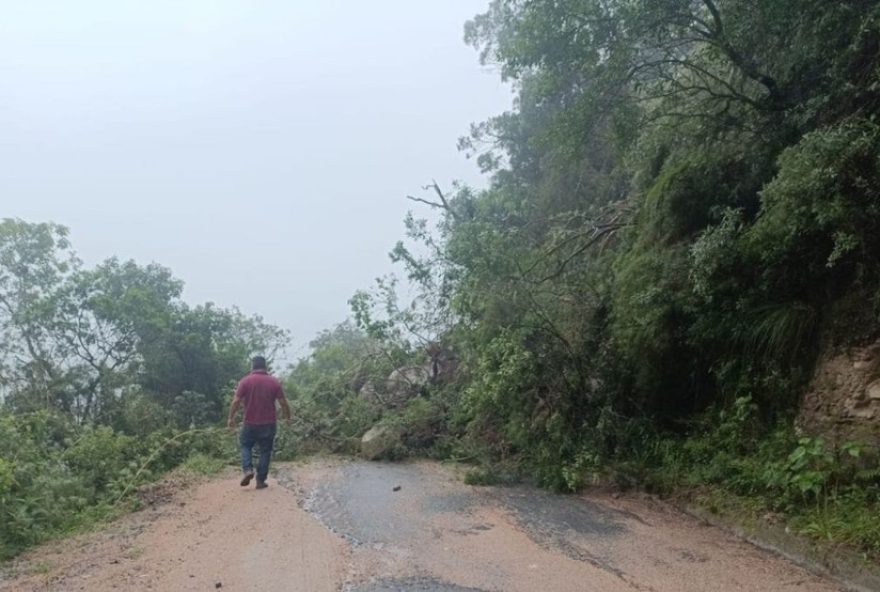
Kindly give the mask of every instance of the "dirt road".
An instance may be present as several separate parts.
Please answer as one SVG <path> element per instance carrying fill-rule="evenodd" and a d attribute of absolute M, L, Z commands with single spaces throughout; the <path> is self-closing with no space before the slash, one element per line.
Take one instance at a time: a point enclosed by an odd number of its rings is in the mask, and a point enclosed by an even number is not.
<path fill-rule="evenodd" d="M 240 489 L 233 472 L 174 494 L 170 499 L 121 520 L 104 531 L 48 545 L 29 554 L 15 567 L 18 574 L 0 578 L 1 591 L 48 590 L 264 591 L 429 592 L 503 591 L 508 592 L 691 592 L 728 591 L 831 592 L 840 587 L 651 500 L 598 495 L 556 496 L 527 487 L 477 488 L 464 485 L 455 470 L 435 463 L 385 464 L 324 460 L 280 466 L 268 490 Z"/>

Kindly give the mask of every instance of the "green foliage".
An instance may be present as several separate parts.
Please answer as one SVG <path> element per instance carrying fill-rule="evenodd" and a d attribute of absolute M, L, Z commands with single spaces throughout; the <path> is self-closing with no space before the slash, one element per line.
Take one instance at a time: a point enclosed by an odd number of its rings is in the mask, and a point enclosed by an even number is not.
<path fill-rule="evenodd" d="M 213 475 L 219 473 L 225 467 L 229 465 L 221 459 L 207 455 L 203 453 L 195 453 L 188 458 L 181 466 L 182 470 L 196 475 L 207 476 Z"/>
<path fill-rule="evenodd" d="M 402 442 L 410 452 L 425 453 L 442 457 L 447 451 L 442 441 L 447 428 L 448 416 L 448 410 L 441 397 L 433 397 L 429 399 L 421 397 L 415 397 L 409 401 L 400 413 L 398 421 L 402 428 Z"/>
<path fill-rule="evenodd" d="M 471 469 L 466 472 L 463 479 L 465 484 L 476 486 L 485 486 L 508 485 L 513 483 L 517 480 L 517 476 L 516 472 L 511 472 L 509 467 L 506 471 L 503 467 L 495 465 L 496 466 L 482 466 Z"/>
<path fill-rule="evenodd" d="M 267 324 L 259 316 L 247 317 L 235 309 L 222 309 L 210 304 L 193 307 L 180 303 L 171 310 L 166 325 L 157 326 L 154 337 L 141 343 L 143 361 L 138 380 L 139 386 L 167 408 L 177 410 L 178 427 L 218 422 L 223 419 L 228 393 L 234 390 L 235 382 L 249 370 L 249 356 L 259 352 L 270 358 L 285 344 L 286 332 Z"/>
<path fill-rule="evenodd" d="M 62 416 L 45 412 L 35 412 L 28 414 L 0 414 L 0 551 L 0 558 L 7 559 L 23 549 L 52 536 L 79 528 L 118 512 L 121 503 L 132 500 L 138 486 L 152 481 L 165 472 L 183 463 L 190 470 L 206 474 L 234 458 L 236 448 L 234 438 L 222 429 L 187 432 L 154 432 L 144 439 L 135 438 L 115 431 L 108 426 L 79 428 Z"/>
<path fill-rule="evenodd" d="M 760 426 L 757 407 L 750 397 L 736 399 L 731 409 L 709 414 L 700 420 L 700 426 L 687 438 L 665 439 L 650 438 L 642 445 L 652 452 L 636 480 L 652 490 L 667 492 L 682 488 L 712 486 L 739 496 L 740 502 L 756 507 L 758 511 L 780 512 L 789 517 L 791 527 L 804 535 L 854 547 L 878 557 L 880 550 L 876 520 L 872 518 L 880 503 L 880 472 L 876 469 L 879 451 L 874 447 L 848 441 L 836 449 L 820 437 L 797 437 L 791 428 L 784 424 L 768 431 Z M 621 470 L 621 462 L 612 463 L 613 470 Z"/>
<path fill-rule="evenodd" d="M 150 423 L 166 423 L 169 417 L 150 409 L 150 399 L 166 411 L 174 409 L 180 427 L 216 422 L 222 418 L 225 399 L 235 380 L 247 372 L 249 356 L 258 352 L 270 357 L 283 346 L 287 334 L 258 317 L 248 317 L 233 309 L 222 309 L 210 304 L 191 307 L 180 300 L 183 284 L 167 269 L 156 264 L 144 266 L 111 258 L 91 269 L 84 268 L 72 253 L 65 228 L 49 224 L 34 224 L 8 219 L 0 223 L 0 369 L 0 393 L 7 408 L 24 412 L 45 409 L 69 413 L 82 423 L 93 422 L 128 429 L 133 433 L 144 431 L 130 414 L 138 413 Z M 155 412 L 156 422 L 142 416 L 148 411 Z"/>
<path fill-rule="evenodd" d="M 862 550 L 872 558 L 876 558 L 880 549 L 880 526 L 876 518 L 879 504 L 876 492 L 867 492 L 859 490 L 854 490 L 807 508 L 805 512 L 792 520 L 792 526 L 796 531 L 820 541 L 840 545 L 845 545 Z"/>
<path fill-rule="evenodd" d="M 797 145 L 787 149 L 779 157 L 779 174 L 762 190 L 762 213 L 747 235 L 748 247 L 773 275 L 765 274 L 766 280 L 783 285 L 788 290 L 809 290 L 807 284 L 819 282 L 821 287 L 831 278 L 840 279 L 839 267 L 849 267 L 853 273 L 853 263 L 858 260 L 869 261 L 880 253 L 875 230 L 880 219 L 880 195 L 877 188 L 880 177 L 880 128 L 873 122 L 857 119 L 806 134 Z"/>
<path fill-rule="evenodd" d="M 409 214 L 406 238 L 419 246 L 399 243 L 392 252 L 419 294 L 412 306 L 397 305 L 395 280 L 384 278 L 373 293 L 361 292 L 352 301 L 356 319 L 376 342 L 413 356 L 412 342 L 439 341 L 460 355 L 461 372 L 439 391 L 460 393 L 439 405 L 430 397 L 395 417 L 403 425 L 425 425 L 450 438 L 453 456 L 483 463 L 467 479 L 491 483 L 496 462 L 512 463 L 548 487 L 571 490 L 600 477 L 663 491 L 690 486 L 718 487 L 798 517 L 815 512 L 816 531 L 836 532 L 832 518 L 859 520 L 851 500 L 864 493 L 873 506 L 876 484 L 845 450 L 833 450 L 822 440 L 796 438 L 791 425 L 797 405 L 822 347 L 867 343 L 880 336 L 880 242 L 878 140 L 880 9 L 870 3 L 805 0 L 771 3 L 586 0 L 538 1 L 495 0 L 465 28 L 466 41 L 478 49 L 482 62 L 497 64 L 517 92 L 513 110 L 474 126 L 460 144 L 492 177 L 484 191 L 458 186 L 448 195 L 435 186 L 430 201 L 441 216 L 435 230 Z M 852 540 L 871 540 L 867 530 Z"/>
<path fill-rule="evenodd" d="M 182 283 L 156 263 L 145 266 L 112 258 L 92 268 L 85 268 L 72 252 L 65 227 L 5 219 L 0 224 L 0 558 L 6 558 L 48 537 L 75 529 L 116 513 L 133 499 L 138 487 L 188 460 L 191 469 L 201 471 L 236 458 L 237 447 L 228 432 L 207 427 L 221 420 L 236 380 L 247 372 L 249 356 L 258 352 L 271 357 L 284 343 L 286 334 L 263 320 L 209 304 L 193 307 L 181 302 Z"/>
<path fill-rule="evenodd" d="M 381 392 L 385 379 L 391 371 L 405 360 L 403 352 L 394 345 L 385 346 L 375 338 L 347 322 L 319 335 L 311 344 L 312 354 L 295 364 L 286 378 L 285 389 L 296 413 L 297 431 L 295 448 L 306 450 L 332 450 L 356 452 L 356 441 L 381 416 L 376 402 L 360 396 L 361 390 Z"/>
<path fill-rule="evenodd" d="M 137 446 L 134 438 L 116 433 L 112 428 L 104 426 L 88 429 L 77 436 L 75 440 L 64 452 L 64 460 L 67 467 L 81 479 L 92 491 L 97 492 L 109 489 L 112 482 L 129 476 L 130 471 L 137 469 Z"/>

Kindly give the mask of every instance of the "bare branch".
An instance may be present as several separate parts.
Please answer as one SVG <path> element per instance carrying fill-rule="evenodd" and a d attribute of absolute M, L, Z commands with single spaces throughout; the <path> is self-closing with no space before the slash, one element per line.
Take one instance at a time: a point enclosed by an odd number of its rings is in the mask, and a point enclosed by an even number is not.
<path fill-rule="evenodd" d="M 433 189 L 439 198 L 441 203 L 439 203 L 407 195 L 407 199 L 417 202 L 423 203 L 431 207 L 444 210 L 447 214 L 455 220 L 459 220 L 456 213 L 450 206 L 445 196 L 439 186 L 436 180 L 432 180 L 432 183 L 423 187 L 424 190 Z"/>
<path fill-rule="evenodd" d="M 726 38 L 723 21 L 719 9 L 713 0 L 702 0 L 712 17 L 714 25 L 714 35 L 707 40 L 723 51 L 730 61 L 735 65 L 749 78 L 763 85 L 769 93 L 772 103 L 778 106 L 783 103 L 783 97 L 774 78 L 760 71 L 754 61 L 744 56 L 732 46 Z"/>
<path fill-rule="evenodd" d="M 418 198 L 413 196 L 407 195 L 406 198 L 413 201 L 422 203 L 434 208 L 445 209 L 445 205 L 420 198 Z"/>

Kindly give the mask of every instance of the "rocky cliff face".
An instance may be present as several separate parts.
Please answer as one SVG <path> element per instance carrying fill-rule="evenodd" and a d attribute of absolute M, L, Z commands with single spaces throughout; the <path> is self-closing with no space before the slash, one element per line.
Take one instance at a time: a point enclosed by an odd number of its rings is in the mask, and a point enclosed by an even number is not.
<path fill-rule="evenodd" d="M 834 442 L 840 443 L 850 440 L 859 440 L 880 445 L 880 340 L 866 346 L 849 348 L 844 351 L 827 352 L 820 357 L 809 389 L 805 396 L 798 419 L 798 424 L 806 433 L 822 435 Z"/>

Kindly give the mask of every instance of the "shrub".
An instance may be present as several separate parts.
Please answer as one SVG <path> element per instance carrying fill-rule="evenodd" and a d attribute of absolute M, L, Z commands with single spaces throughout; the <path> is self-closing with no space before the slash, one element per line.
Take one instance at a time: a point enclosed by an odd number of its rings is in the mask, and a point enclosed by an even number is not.
<path fill-rule="evenodd" d="M 212 428 L 179 432 L 168 429 L 154 432 L 143 438 L 122 434 L 106 426 L 79 428 L 63 417 L 41 411 L 19 415 L 0 414 L 0 558 L 9 558 L 25 548 L 57 534 L 81 527 L 118 511 L 117 504 L 135 492 L 138 485 L 154 480 L 158 475 L 185 462 L 193 471 L 206 472 L 230 461 L 237 453 L 234 436 L 225 430 Z"/>

